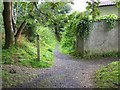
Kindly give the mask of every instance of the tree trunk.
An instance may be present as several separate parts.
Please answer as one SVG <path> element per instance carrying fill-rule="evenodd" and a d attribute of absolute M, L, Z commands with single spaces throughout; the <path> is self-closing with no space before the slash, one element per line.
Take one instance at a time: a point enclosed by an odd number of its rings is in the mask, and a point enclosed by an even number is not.
<path fill-rule="evenodd" d="M 61 39 L 60 36 L 58 29 L 58 26 L 55 26 L 55 34 L 58 41 L 60 42 Z"/>
<path fill-rule="evenodd" d="M 5 43 L 4 48 L 6 48 L 6 49 L 13 45 L 14 43 L 14 34 L 12 22 L 12 9 L 11 5 L 12 7 L 12 2 L 3 2 L 4 6 L 3 15 L 4 24 L 5 32 Z"/>
<path fill-rule="evenodd" d="M 17 43 L 18 42 L 21 35 L 22 31 L 24 28 L 26 24 L 26 20 L 24 20 L 24 21 L 20 26 L 15 36 L 15 43 Z"/>
<path fill-rule="evenodd" d="M 17 32 L 16 24 L 14 18 L 12 16 L 12 21 L 14 33 L 14 36 Z"/>
<path fill-rule="evenodd" d="M 13 8 L 12 13 L 12 21 L 14 33 L 15 36 L 17 32 L 16 24 L 18 12 L 18 2 L 15 2 L 16 6 L 16 9 L 15 9 L 12 7 Z"/>

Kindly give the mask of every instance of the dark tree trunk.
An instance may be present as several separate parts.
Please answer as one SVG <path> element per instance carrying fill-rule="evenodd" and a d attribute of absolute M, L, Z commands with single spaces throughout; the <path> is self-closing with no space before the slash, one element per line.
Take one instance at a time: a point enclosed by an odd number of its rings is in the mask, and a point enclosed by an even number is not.
<path fill-rule="evenodd" d="M 61 38 L 60 37 L 58 26 L 56 26 L 55 29 L 55 34 L 58 41 L 60 42 Z"/>
<path fill-rule="evenodd" d="M 20 26 L 15 36 L 15 43 L 17 43 L 18 42 L 21 35 L 22 31 L 26 25 L 26 21 L 24 19 L 24 21 Z"/>
<path fill-rule="evenodd" d="M 4 6 L 3 15 L 4 24 L 5 32 L 5 43 L 4 48 L 6 48 L 6 49 L 13 45 L 14 43 L 14 34 L 12 22 L 12 2 L 3 2 Z"/>

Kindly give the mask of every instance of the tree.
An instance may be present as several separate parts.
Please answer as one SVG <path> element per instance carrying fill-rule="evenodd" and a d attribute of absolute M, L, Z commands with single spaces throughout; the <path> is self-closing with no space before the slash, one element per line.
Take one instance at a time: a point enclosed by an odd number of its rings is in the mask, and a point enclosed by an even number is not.
<path fill-rule="evenodd" d="M 3 2 L 4 6 L 3 14 L 3 18 L 5 31 L 5 43 L 4 48 L 6 49 L 10 47 L 16 42 L 18 41 L 23 29 L 24 29 L 24 28 L 26 24 L 27 20 L 25 19 L 21 19 L 23 20 L 21 24 L 20 22 L 20 25 L 17 30 L 16 30 L 15 26 L 16 28 L 16 23 L 14 22 L 17 22 L 13 19 L 15 18 L 14 13 L 16 13 L 15 11 L 13 14 L 13 9 L 14 9 L 12 5 L 14 3 L 10 2 Z M 20 17 L 23 16 L 25 18 L 28 16 L 29 16 L 30 13 L 27 11 L 28 10 L 30 11 L 30 9 L 32 10 L 34 8 L 30 7 L 32 8 L 27 8 L 25 6 L 25 8 L 21 9 L 20 7 L 19 12 L 26 11 L 28 12 L 27 13 L 23 13 L 26 15 L 21 14 L 23 15 L 20 16 L 20 12 L 16 17 L 18 17 L 19 16 Z M 27 3 L 24 3 L 20 5 L 26 5 L 27 7 L 27 4 L 30 5 Z M 24 9 L 28 9 L 27 10 L 26 10 Z"/>
<path fill-rule="evenodd" d="M 99 0 L 95 1 L 96 0 L 93 0 L 85 2 L 89 5 L 86 7 L 86 8 L 88 15 L 91 15 L 94 20 L 97 16 L 101 15 L 100 14 L 100 12 L 98 8 L 98 7 L 100 3 Z"/>
<path fill-rule="evenodd" d="M 15 36 L 15 42 L 17 43 L 19 41 L 21 34 L 23 30 L 27 24 L 28 23 L 30 22 L 29 17 L 30 19 L 31 12 L 33 11 L 34 7 L 33 3 L 29 2 L 31 3 L 23 2 L 25 3 L 21 2 L 18 2 L 20 3 L 15 3 L 17 4 L 15 8 L 16 10 L 16 12 L 14 13 L 20 12 L 16 15 L 16 19 L 17 18 L 15 22 L 17 22 L 17 24 L 14 24 L 14 26 L 19 28 L 15 29 L 14 27 L 14 31 L 16 31 Z M 23 13 L 24 13 L 24 14 L 23 15 Z"/>
<path fill-rule="evenodd" d="M 44 25 L 49 27 L 53 29 L 55 34 L 58 41 L 60 41 L 61 35 L 60 37 L 60 32 L 64 30 L 61 29 L 64 27 L 65 23 L 67 23 L 67 15 L 66 14 L 70 12 L 71 8 L 69 4 L 66 2 L 55 2 L 57 3 L 51 2 L 47 2 L 40 4 L 39 7 L 40 12 L 44 13 L 43 12 L 45 13 L 40 16 L 42 19 L 41 21 Z"/>
<path fill-rule="evenodd" d="M 58 38 L 60 38 L 59 34 L 60 30 L 60 28 L 61 28 L 63 24 L 64 26 L 64 20 L 62 19 L 66 18 L 65 14 L 70 10 L 70 7 L 66 6 L 64 6 L 68 3 L 60 2 L 55 2 L 57 3 L 50 2 L 44 3 L 39 5 L 35 2 L 4 2 L 4 7 L 3 16 L 4 20 L 5 34 L 5 44 L 4 48 L 8 48 L 13 45 L 13 44 L 18 42 L 22 32 L 26 25 L 31 25 L 36 19 L 39 23 L 41 22 L 45 25 L 50 27 L 55 30 L 55 33 Z M 27 24 L 28 23 L 30 24 Z"/>
<path fill-rule="evenodd" d="M 8 48 L 14 44 L 14 34 L 12 22 L 12 2 L 3 2 L 4 6 L 3 16 L 5 31 L 5 44 L 4 48 Z"/>

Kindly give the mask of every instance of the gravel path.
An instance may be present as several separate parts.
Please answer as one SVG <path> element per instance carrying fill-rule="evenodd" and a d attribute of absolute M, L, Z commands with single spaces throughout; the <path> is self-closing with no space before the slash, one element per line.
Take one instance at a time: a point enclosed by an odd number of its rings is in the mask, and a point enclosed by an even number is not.
<path fill-rule="evenodd" d="M 56 65 L 51 68 L 43 69 L 39 70 L 39 74 L 37 78 L 36 78 L 30 82 L 29 82 L 24 83 L 24 85 L 17 85 L 17 88 L 94 88 L 92 79 L 93 77 L 94 72 L 102 66 L 100 65 L 106 65 L 111 62 L 114 61 L 118 60 L 116 59 L 111 58 L 107 58 L 96 60 L 80 60 L 74 59 L 69 56 L 61 54 L 58 50 L 58 48 L 55 52 L 56 59 L 55 64 Z"/>

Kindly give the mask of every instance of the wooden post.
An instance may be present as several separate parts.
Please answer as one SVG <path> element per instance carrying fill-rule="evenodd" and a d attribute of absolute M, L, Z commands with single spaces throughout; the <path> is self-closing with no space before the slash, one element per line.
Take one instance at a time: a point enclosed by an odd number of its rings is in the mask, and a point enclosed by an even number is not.
<path fill-rule="evenodd" d="M 40 39 L 38 33 L 37 36 L 37 60 L 40 61 Z"/>

